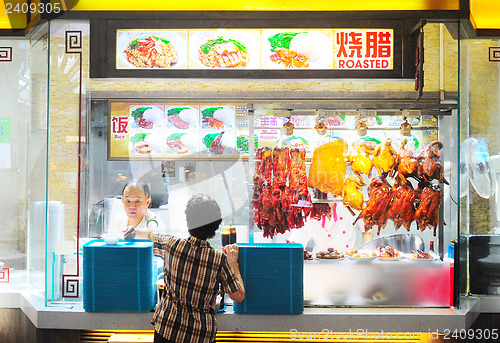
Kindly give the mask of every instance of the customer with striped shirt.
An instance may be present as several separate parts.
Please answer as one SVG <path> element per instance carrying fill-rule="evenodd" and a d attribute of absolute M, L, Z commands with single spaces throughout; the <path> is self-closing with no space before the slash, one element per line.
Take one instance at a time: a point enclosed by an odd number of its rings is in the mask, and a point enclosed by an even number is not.
<path fill-rule="evenodd" d="M 159 233 L 150 233 L 149 237 L 154 243 L 154 255 L 164 257 L 164 295 L 158 304 L 152 319 L 155 330 L 154 342 L 187 342 L 210 343 L 215 342 L 217 327 L 215 308 L 216 308 L 216 298 L 220 284 L 233 301 L 240 302 L 244 300 L 245 292 L 239 269 L 238 258 L 238 247 L 234 245 L 225 246 L 224 253 L 211 247 L 207 240 L 213 237 L 222 220 L 219 206 L 215 200 L 206 195 L 199 194 L 194 196 L 188 201 L 185 212 L 190 236 L 186 240 Z"/>

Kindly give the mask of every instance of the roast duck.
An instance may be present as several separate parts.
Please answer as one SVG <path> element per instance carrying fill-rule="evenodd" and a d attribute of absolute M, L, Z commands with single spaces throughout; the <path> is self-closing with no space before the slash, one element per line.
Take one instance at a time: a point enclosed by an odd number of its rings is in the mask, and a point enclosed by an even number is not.
<path fill-rule="evenodd" d="M 439 162 L 440 156 L 439 150 L 443 148 L 443 144 L 439 141 L 433 141 L 421 152 L 418 158 L 421 162 L 422 167 L 420 176 L 426 181 L 434 180 L 439 180 L 439 182 L 448 184 L 447 180 L 443 176 L 443 165 Z"/>
<path fill-rule="evenodd" d="M 403 225 L 408 231 L 414 220 L 421 231 L 427 228 L 433 229 L 436 236 L 440 204 L 443 198 L 443 194 L 438 185 L 432 184 L 433 180 L 446 183 L 443 172 L 439 151 L 443 146 L 441 142 L 435 141 L 426 146 L 419 155 L 407 145 L 407 140 L 403 141 L 400 151 L 397 154 L 389 139 L 377 146 L 372 142 L 364 142 L 357 144 L 348 154 L 348 144 L 342 139 L 338 139 L 315 148 L 309 171 L 309 178 L 306 173 L 306 165 L 305 150 L 296 148 L 258 148 L 255 158 L 254 189 L 253 197 L 254 223 L 263 230 L 265 237 L 271 237 L 291 229 L 302 227 L 307 217 L 319 219 L 324 215 L 330 216 L 330 205 L 322 203 L 311 204 L 308 186 L 325 193 L 329 193 L 342 197 L 343 204 L 349 209 L 360 211 L 354 222 L 363 219 L 366 232 L 374 226 L 378 227 L 378 234 L 386 226 L 388 219 L 393 220 L 396 231 Z M 368 197 L 366 203 L 362 191 L 364 184 L 363 175 L 369 175 L 374 166 L 380 175 L 373 178 L 367 189 Z M 356 177 L 346 177 L 347 163 Z M 409 179 L 415 179 L 418 183 L 419 187 L 415 190 Z M 388 176 L 394 178 L 394 187 L 387 180 Z"/>
<path fill-rule="evenodd" d="M 443 198 L 443 194 L 438 185 L 430 185 L 424 187 L 421 193 L 420 200 L 420 204 L 416 210 L 413 218 L 416 222 L 418 227 L 423 232 L 427 227 L 434 230 L 432 235 L 436 236 L 436 231 L 438 223 L 439 209 L 441 202 Z"/>
<path fill-rule="evenodd" d="M 411 184 L 409 182 L 397 187 L 393 187 L 393 193 L 392 191 L 393 198 L 388 214 L 389 219 L 390 219 L 394 222 L 395 230 L 398 230 L 402 225 L 409 231 L 412 222 L 414 218 L 415 210 L 415 200 L 417 199 L 418 195 Z"/>
<path fill-rule="evenodd" d="M 408 140 L 403 140 L 401 150 L 398 156 L 397 162 L 397 166 L 398 176 L 401 180 L 402 183 L 408 183 L 407 178 L 411 177 L 418 178 L 422 175 L 422 168 L 417 156 L 414 150 L 410 148 L 405 148 Z"/>
<path fill-rule="evenodd" d="M 305 164 L 305 150 L 301 149 L 277 148 L 271 149 L 266 147 L 258 149 L 256 153 L 255 169 L 253 181 L 254 187 L 253 198 L 254 222 L 263 232 L 264 236 L 272 238 L 279 233 L 284 233 L 290 229 L 303 227 L 305 219 L 311 211 L 310 198 L 307 187 L 307 180 Z M 298 206 L 300 200 L 304 200 L 304 206 Z"/>
<path fill-rule="evenodd" d="M 438 150 L 442 148 L 442 143 L 438 141 L 431 142 L 420 154 L 416 154 L 414 150 L 406 147 L 408 141 L 404 140 L 400 152 L 396 157 L 389 147 L 391 142 L 385 142 L 377 148 L 375 157 L 385 155 L 385 158 L 378 159 L 375 165 L 379 164 L 379 177 L 373 179 L 368 189 L 369 198 L 365 208 L 361 212 L 355 220 L 364 219 L 365 231 L 370 230 L 373 226 L 378 225 L 378 234 L 386 225 L 387 219 L 391 219 L 394 223 L 396 230 L 403 225 L 408 231 L 413 221 L 417 222 L 417 227 L 422 231 L 428 227 L 434 229 L 435 236 L 439 213 L 439 207 L 443 197 L 443 193 L 438 186 L 430 183 L 431 180 L 438 180 L 447 183 L 442 175 L 443 171 L 442 165 L 439 161 L 440 156 Z M 395 174 L 394 170 L 398 170 L 392 190 L 386 179 L 386 175 Z M 419 186 L 416 191 L 407 178 L 412 178 L 418 181 Z M 346 191 L 344 196 L 349 196 L 352 192 L 346 192 L 352 189 L 352 185 L 346 182 Z M 351 206 L 355 203 L 348 198 L 346 202 Z"/>
<path fill-rule="evenodd" d="M 373 179 L 368 188 L 368 193 L 369 199 L 367 205 L 360 213 L 353 224 L 354 224 L 361 218 L 364 220 L 365 232 L 369 231 L 373 226 L 378 225 L 378 235 L 381 229 L 386 227 L 388 216 L 388 212 L 392 199 L 392 189 L 385 177 L 378 176 Z"/>

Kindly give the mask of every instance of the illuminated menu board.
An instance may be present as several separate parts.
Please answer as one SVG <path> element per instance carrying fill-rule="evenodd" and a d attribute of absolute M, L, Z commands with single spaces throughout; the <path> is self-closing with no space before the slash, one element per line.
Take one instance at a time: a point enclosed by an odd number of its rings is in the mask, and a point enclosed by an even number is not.
<path fill-rule="evenodd" d="M 110 115 L 108 147 L 108 159 L 113 160 L 146 159 L 186 158 L 234 158 L 240 155 L 248 154 L 248 123 L 246 106 L 235 104 L 212 104 L 111 102 L 110 107 Z"/>
<path fill-rule="evenodd" d="M 116 69 L 199 70 L 235 69 L 258 70 L 300 69 L 307 70 L 392 70 L 394 57 L 394 29 L 245 29 L 139 30 L 130 30 L 118 29 L 116 33 Z"/>

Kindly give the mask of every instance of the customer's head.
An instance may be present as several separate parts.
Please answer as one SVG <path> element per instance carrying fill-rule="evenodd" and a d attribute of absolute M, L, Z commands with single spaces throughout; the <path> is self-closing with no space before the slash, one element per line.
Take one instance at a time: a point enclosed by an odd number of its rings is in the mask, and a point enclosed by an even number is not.
<path fill-rule="evenodd" d="M 144 216 L 151 201 L 150 192 L 149 188 L 147 184 L 141 181 L 134 179 L 132 179 L 125 185 L 122 191 L 122 201 L 127 217 L 132 221 L 141 221 Z"/>
<path fill-rule="evenodd" d="M 185 211 L 187 224 L 189 232 L 194 237 L 205 240 L 214 237 L 217 230 L 222 220 L 221 211 L 219 206 L 216 201 L 209 196 L 204 194 L 196 194 L 187 203 Z"/>

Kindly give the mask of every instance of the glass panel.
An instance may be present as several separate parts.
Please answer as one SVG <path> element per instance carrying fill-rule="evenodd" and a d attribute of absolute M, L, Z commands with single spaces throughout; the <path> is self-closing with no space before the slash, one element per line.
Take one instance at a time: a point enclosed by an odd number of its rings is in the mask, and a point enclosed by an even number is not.
<path fill-rule="evenodd" d="M 45 215 L 44 211 L 31 211 L 36 202 L 45 200 L 46 141 L 47 59 L 48 48 L 46 32 L 48 27 L 44 25 L 33 30 L 28 37 L 12 39 L 2 38 L 0 43 L 1 47 L 0 71 L 3 80 L 0 91 L 4 95 L 0 117 L 0 180 L 2 191 L 0 198 L 2 210 L 0 217 L 2 223 L 0 243 L 0 289 L 22 289 L 43 290 L 44 285 Z M 35 212 L 37 217 L 33 217 Z"/>
<path fill-rule="evenodd" d="M 29 211 L 29 257 L 28 261 L 29 275 L 29 286 L 33 293 L 44 299 L 45 289 L 45 261 L 47 210 L 45 205 L 47 200 L 47 124 L 48 118 L 47 114 L 48 100 L 48 56 L 49 52 L 48 33 L 48 24 L 41 26 L 31 40 L 31 66 L 32 70 L 31 107 L 29 123 L 29 133 L 28 137 L 29 147 L 27 151 L 28 155 L 28 162 Z"/>
<path fill-rule="evenodd" d="M 84 136 L 86 131 L 86 90 L 88 86 L 89 24 L 85 22 L 55 20 L 50 22 L 50 55 L 49 74 L 50 78 L 48 136 L 48 169 L 47 182 L 48 186 L 47 227 L 47 238 L 45 268 L 46 302 L 49 306 L 64 302 L 81 301 L 82 288 L 81 283 L 82 273 L 81 269 L 82 261 L 79 245 L 80 229 L 82 203 L 85 192 L 81 192 L 83 179 L 79 176 L 84 173 L 84 161 L 86 157 Z"/>
<path fill-rule="evenodd" d="M 498 81 L 500 69 L 500 43 L 498 39 L 470 39 L 462 42 L 461 53 L 461 162 L 460 174 L 461 184 L 461 231 L 464 241 L 468 238 L 468 249 L 463 256 L 469 256 L 468 265 L 468 282 L 463 288 L 464 292 L 479 294 L 500 295 L 500 257 L 498 249 L 500 236 L 499 186 L 500 164 L 500 138 L 497 131 L 500 124 L 500 86 Z"/>
<path fill-rule="evenodd" d="M 30 113 L 30 43 L 28 39 L 10 39 L 2 38 L 0 42 L 0 72 L 2 79 L 0 86 L 0 92 L 2 96 L 2 107 L 0 111 L 0 190 L 0 206 L 2 210 L 0 214 L 2 225 L 0 229 L 0 290 L 7 289 L 25 289 L 27 281 L 27 271 L 26 264 L 27 258 L 26 239 L 27 175 L 27 145 L 28 129 L 26 124 Z"/>

